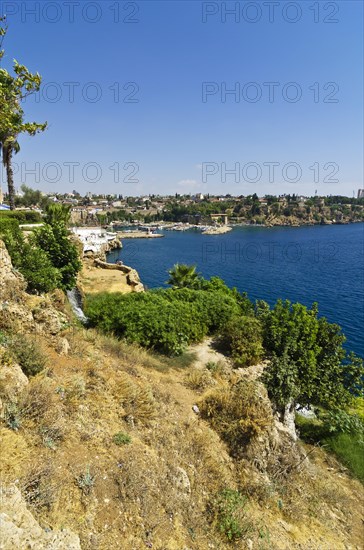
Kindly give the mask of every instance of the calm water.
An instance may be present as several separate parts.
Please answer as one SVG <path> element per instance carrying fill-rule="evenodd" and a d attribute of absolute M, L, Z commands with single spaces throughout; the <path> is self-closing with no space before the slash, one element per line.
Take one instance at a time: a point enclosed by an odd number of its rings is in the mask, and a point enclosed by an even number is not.
<path fill-rule="evenodd" d="M 149 288 L 165 286 L 168 278 L 167 270 L 177 263 L 196 264 L 200 273 L 207 278 L 217 274 L 230 286 L 235 286 L 241 291 L 246 291 L 251 299 L 263 299 L 273 305 L 278 298 L 287 298 L 292 301 L 297 301 L 309 306 L 316 300 L 319 305 L 319 312 L 331 321 L 340 324 L 347 338 L 346 347 L 364 357 L 363 337 L 364 317 L 364 223 L 350 225 L 289 228 L 268 228 L 246 227 L 237 228 L 225 235 L 209 236 L 194 232 L 177 232 L 165 231 L 165 238 L 125 240 L 123 250 L 110 253 L 109 262 L 115 262 L 119 256 L 125 263 L 137 269 L 144 284 Z"/>

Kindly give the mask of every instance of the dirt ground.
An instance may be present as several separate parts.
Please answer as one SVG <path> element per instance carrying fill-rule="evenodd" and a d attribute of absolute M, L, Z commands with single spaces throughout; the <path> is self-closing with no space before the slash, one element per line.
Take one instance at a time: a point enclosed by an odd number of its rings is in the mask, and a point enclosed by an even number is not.
<path fill-rule="evenodd" d="M 80 280 L 83 290 L 86 294 L 90 293 L 109 292 L 118 292 L 127 293 L 132 291 L 132 287 L 128 285 L 126 277 L 128 277 L 123 272 L 116 270 L 109 270 L 91 266 L 84 265 L 80 275 Z"/>

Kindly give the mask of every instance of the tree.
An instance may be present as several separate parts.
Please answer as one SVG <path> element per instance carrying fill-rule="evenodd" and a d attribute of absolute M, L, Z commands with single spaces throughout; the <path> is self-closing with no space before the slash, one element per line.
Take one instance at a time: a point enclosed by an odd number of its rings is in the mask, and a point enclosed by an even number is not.
<path fill-rule="evenodd" d="M 338 325 L 329 323 L 325 318 L 318 318 L 318 307 L 315 303 L 310 310 L 301 304 L 292 304 L 288 301 L 279 301 L 271 311 L 261 302 L 258 306 L 257 314 L 263 324 L 264 346 L 270 357 L 270 365 L 265 369 L 264 379 L 269 395 L 286 422 L 290 423 L 297 404 L 303 407 L 320 406 L 328 409 L 345 408 L 355 396 L 361 395 L 363 390 L 363 361 L 352 355 L 347 358 L 343 345 L 345 338 Z"/>
<path fill-rule="evenodd" d="M 170 277 L 167 283 L 173 287 L 171 288 L 191 288 L 196 289 L 201 288 L 202 278 L 196 271 L 196 266 L 191 266 L 184 264 L 176 264 L 172 269 L 168 271 Z"/>
<path fill-rule="evenodd" d="M 41 228 L 34 232 L 32 243 L 33 243 L 47 254 L 53 266 L 59 270 L 61 277 L 61 282 L 59 287 L 65 290 L 70 290 L 75 286 L 77 275 L 82 266 L 76 246 L 69 240 L 69 232 L 63 223 L 55 223 L 52 225 L 46 224 Z"/>
<path fill-rule="evenodd" d="M 24 117 L 24 112 L 21 106 L 21 102 L 28 96 L 39 91 L 41 83 L 41 78 L 38 73 L 33 74 L 23 65 L 14 60 L 13 65 L 14 75 L 11 75 L 5 68 L 0 68 L 0 149 L 2 156 L 3 163 L 6 169 L 10 208 L 15 210 L 15 199 L 14 178 L 12 164 L 12 160 L 13 154 L 19 152 L 20 148 L 18 140 L 18 136 L 23 133 L 33 136 L 37 133 L 45 130 L 47 123 L 40 124 L 35 122 L 25 122 Z M 0 47 L 7 32 L 7 27 L 4 22 L 6 18 L 2 17 L 0 20 Z M 4 55 L 4 50 L 0 50 L 0 61 Z"/>
<path fill-rule="evenodd" d="M 263 356 L 262 335 L 262 327 L 260 321 L 254 317 L 244 316 L 233 316 L 225 325 L 221 333 L 221 343 L 230 353 L 236 367 L 245 367 L 259 363 Z"/>
<path fill-rule="evenodd" d="M 45 222 L 50 225 L 53 226 L 59 223 L 63 224 L 65 226 L 69 225 L 71 214 L 71 205 L 67 205 L 58 203 L 49 203 L 45 209 Z"/>
<path fill-rule="evenodd" d="M 11 258 L 13 266 L 23 275 L 27 282 L 27 290 L 31 293 L 40 293 L 49 292 L 60 286 L 61 280 L 61 275 L 58 269 L 54 267 L 46 251 L 42 250 L 31 242 L 27 242 L 19 229 L 15 230 L 7 230 L 2 237 L 5 243 Z"/>

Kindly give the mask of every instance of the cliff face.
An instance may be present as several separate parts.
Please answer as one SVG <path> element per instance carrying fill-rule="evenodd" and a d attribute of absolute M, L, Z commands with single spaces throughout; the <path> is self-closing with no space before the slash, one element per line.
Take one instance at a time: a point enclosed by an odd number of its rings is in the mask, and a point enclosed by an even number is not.
<path fill-rule="evenodd" d="M 2 550 L 11 550 L 25 548 L 40 550 L 81 550 L 79 537 L 67 529 L 57 530 L 54 531 L 49 528 L 42 528 L 27 508 L 25 501 L 16 485 L 10 485 L 6 487 L 0 487 L 0 514 L 1 546 Z"/>
<path fill-rule="evenodd" d="M 362 492 L 360 484 L 350 479 L 340 465 L 322 451 L 296 443 L 274 416 L 264 388 L 257 379 L 248 380 L 244 371 L 234 372 L 227 366 L 213 374 L 202 365 L 181 367 L 177 360 L 163 359 L 134 347 L 77 326 L 62 295 L 35 297 L 26 294 L 24 281 L 13 269 L 4 247 L 0 244 L 1 257 L 0 272 L 0 393 L 3 409 L 0 426 L 1 446 L 0 477 L 2 486 L 1 519 L 2 548 L 99 549 L 119 548 L 124 549 L 194 550 L 240 548 L 316 550 L 360 549 L 363 524 L 358 504 Z M 45 369 L 35 376 L 25 377 L 8 343 L 15 334 L 35 342 L 48 358 Z M 231 407 L 231 423 L 239 436 L 240 427 L 245 435 L 236 448 L 229 425 L 221 422 L 218 411 L 220 405 Z M 240 408 L 232 405 L 239 395 L 245 395 Z M 237 540 L 232 543 L 228 540 L 232 528 Z"/>
<path fill-rule="evenodd" d="M 13 269 L 10 257 L 3 242 L 0 240 L 0 330 L 3 328 L 11 327 L 12 331 L 29 332 L 39 334 L 55 336 L 61 332 L 62 328 L 68 321 L 67 317 L 58 309 L 54 305 L 60 297 L 62 303 L 64 300 L 62 293 L 54 293 L 52 297 L 36 296 L 32 296 L 26 293 L 26 283 L 23 277 L 20 273 Z"/>

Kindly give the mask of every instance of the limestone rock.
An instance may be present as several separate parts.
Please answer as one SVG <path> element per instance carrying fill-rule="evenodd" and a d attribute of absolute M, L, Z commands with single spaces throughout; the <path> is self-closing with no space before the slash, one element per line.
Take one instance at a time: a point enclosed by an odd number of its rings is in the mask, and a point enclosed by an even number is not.
<path fill-rule="evenodd" d="M 68 320 L 66 316 L 49 305 L 42 304 L 42 306 L 33 310 L 33 317 L 38 326 L 38 331 L 47 334 L 57 335 L 64 327 L 68 322 Z"/>
<path fill-rule="evenodd" d="M 133 287 L 133 291 L 136 292 L 142 292 L 144 291 L 144 287 L 140 280 L 139 276 L 136 270 L 134 269 L 130 269 L 130 271 L 127 275 L 127 283 L 131 286 Z"/>
<path fill-rule="evenodd" d="M 12 265 L 11 260 L 4 243 L 0 239 L 0 302 L 9 299 L 14 299 L 20 291 L 24 291 L 26 287 L 26 283 L 22 275 L 15 271 Z"/>
<path fill-rule="evenodd" d="M 57 344 L 57 349 L 56 347 L 57 352 L 61 355 L 67 356 L 70 350 L 70 346 L 69 341 L 65 338 L 59 338 Z"/>
<path fill-rule="evenodd" d="M 191 486 L 189 478 L 186 471 L 180 467 L 176 467 L 174 472 L 172 473 L 171 478 L 174 485 L 177 488 L 178 492 L 184 496 L 190 495 L 191 491 Z"/>
<path fill-rule="evenodd" d="M 9 401 L 15 401 L 17 397 L 28 384 L 28 379 L 22 370 L 20 366 L 11 361 L 7 361 L 5 357 L 6 350 L 0 345 L 0 389 L 2 397 Z"/>
<path fill-rule="evenodd" d="M 23 549 L 27 548 L 37 550 L 81 550 L 79 537 L 74 533 L 67 529 L 45 532 L 27 508 L 24 500 L 16 485 L 6 486 L 0 487 L 0 529 L 1 535 L 0 550 L 12 550 L 15 548 Z"/>

